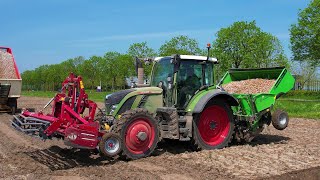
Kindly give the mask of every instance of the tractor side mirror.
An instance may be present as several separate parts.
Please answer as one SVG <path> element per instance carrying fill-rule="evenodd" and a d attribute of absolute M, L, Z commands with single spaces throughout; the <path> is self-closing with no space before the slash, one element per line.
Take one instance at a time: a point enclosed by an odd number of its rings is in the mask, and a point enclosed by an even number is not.
<path fill-rule="evenodd" d="M 171 63 L 174 64 L 174 72 L 177 72 L 179 70 L 180 66 L 180 55 L 176 54 L 175 54 L 171 56 Z"/>

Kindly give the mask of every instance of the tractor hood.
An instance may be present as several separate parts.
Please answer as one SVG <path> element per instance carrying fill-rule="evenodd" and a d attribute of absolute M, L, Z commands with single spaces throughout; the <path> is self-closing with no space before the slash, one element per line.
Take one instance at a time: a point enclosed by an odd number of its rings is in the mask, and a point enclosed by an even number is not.
<path fill-rule="evenodd" d="M 119 104 L 124 97 L 128 94 L 136 90 L 134 89 L 125 89 L 127 90 L 123 90 L 110 94 L 106 95 L 105 101 L 105 105 L 107 113 L 109 113 L 111 108 L 112 108 L 113 105 Z"/>
<path fill-rule="evenodd" d="M 113 112 L 114 111 L 119 108 L 128 100 L 128 102 L 131 101 L 128 105 L 132 105 L 133 102 L 135 100 L 134 97 L 139 95 L 160 94 L 161 94 L 163 90 L 161 88 L 155 87 L 145 87 L 141 88 L 136 88 L 123 90 L 110 94 L 107 95 L 105 101 L 106 113 L 108 114 L 112 114 Z M 118 107 L 118 104 L 120 104 L 120 107 Z"/>

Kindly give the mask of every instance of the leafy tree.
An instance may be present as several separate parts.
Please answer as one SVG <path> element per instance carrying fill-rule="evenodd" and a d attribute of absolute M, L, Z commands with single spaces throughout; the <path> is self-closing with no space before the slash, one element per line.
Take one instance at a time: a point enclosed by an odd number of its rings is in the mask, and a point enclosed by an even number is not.
<path fill-rule="evenodd" d="M 85 60 L 86 59 L 82 56 L 80 56 L 70 59 L 67 60 L 61 63 L 63 70 L 64 68 L 65 73 L 64 73 L 66 77 L 70 72 L 72 72 L 77 75 L 80 74 L 80 68 L 79 68 L 81 65 Z"/>
<path fill-rule="evenodd" d="M 153 57 L 157 56 L 157 54 L 154 49 L 153 49 L 149 47 L 148 46 L 146 42 L 140 42 L 142 43 L 137 43 L 131 44 L 128 50 L 128 55 L 129 55 L 133 58 L 138 57 L 140 58 Z M 146 76 L 149 76 L 151 71 L 152 67 L 151 65 L 144 65 L 144 69 Z"/>
<path fill-rule="evenodd" d="M 217 32 L 217 38 L 213 45 L 212 53 L 219 59 L 219 67 L 217 68 L 217 72 L 219 76 L 230 68 L 251 68 L 266 67 L 284 65 L 288 65 L 288 61 L 284 54 L 283 49 L 278 39 L 274 36 L 268 33 L 264 32 L 258 27 L 256 25 L 255 21 L 249 22 L 235 22 L 230 27 L 224 28 Z"/>
<path fill-rule="evenodd" d="M 316 66 L 320 65 L 320 0 L 313 0 L 308 6 L 308 7 L 303 10 L 299 12 L 298 17 L 299 15 L 297 24 L 293 24 L 290 29 L 290 41 L 292 45 L 291 49 L 293 53 L 293 60 L 300 61 L 305 61 L 311 64 Z"/>
<path fill-rule="evenodd" d="M 140 42 L 142 43 L 137 43 L 131 44 L 128 50 L 128 54 L 134 57 L 138 57 L 142 58 L 147 57 L 153 57 L 157 55 L 153 48 L 148 47 L 147 42 Z"/>
<path fill-rule="evenodd" d="M 106 62 L 106 67 L 105 67 L 108 73 L 106 75 L 109 80 L 108 82 L 111 82 L 112 90 L 114 90 L 116 85 L 117 79 L 118 76 L 120 71 L 118 70 L 119 66 L 119 62 L 117 62 L 118 58 L 120 55 L 120 53 L 116 52 L 107 52 L 103 57 Z"/>
<path fill-rule="evenodd" d="M 93 56 L 86 60 L 85 60 L 79 68 L 80 68 L 80 73 L 83 78 L 84 76 L 84 80 L 86 84 L 87 84 L 93 89 L 98 85 L 101 80 L 102 74 L 101 69 L 102 69 L 100 64 L 103 63 L 103 58 L 98 56 Z"/>
<path fill-rule="evenodd" d="M 167 41 L 160 47 L 159 52 L 160 56 L 170 56 L 173 54 L 180 54 L 197 55 L 201 53 L 202 52 L 198 45 L 198 42 L 194 39 L 190 38 L 187 36 L 182 35 L 180 36 L 174 37 L 169 41 Z"/>

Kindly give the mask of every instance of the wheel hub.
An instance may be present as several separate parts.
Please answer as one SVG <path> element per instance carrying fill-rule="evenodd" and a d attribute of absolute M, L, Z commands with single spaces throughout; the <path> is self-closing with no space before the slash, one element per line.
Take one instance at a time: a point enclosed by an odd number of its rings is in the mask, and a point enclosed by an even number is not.
<path fill-rule="evenodd" d="M 120 141 L 119 143 L 118 139 L 112 137 L 108 139 L 107 140 L 105 144 L 105 150 L 111 154 L 112 154 L 118 151 L 120 147 Z"/>
<path fill-rule="evenodd" d="M 132 122 L 128 127 L 126 131 L 125 144 L 128 149 L 133 153 L 138 154 L 140 154 L 144 152 L 149 149 L 152 145 L 155 137 L 154 127 L 149 123 L 149 120 L 143 118 L 139 118 Z"/>
<path fill-rule="evenodd" d="M 211 130 L 214 130 L 215 129 L 217 125 L 216 122 L 215 122 L 212 120 L 209 125 Z"/>
<path fill-rule="evenodd" d="M 279 122 L 281 125 L 285 125 L 285 124 L 287 121 L 287 119 L 285 115 L 283 114 L 281 114 L 279 118 Z"/>
<path fill-rule="evenodd" d="M 111 148 L 115 146 L 114 145 L 113 143 L 109 143 L 109 147 Z"/>
<path fill-rule="evenodd" d="M 138 134 L 136 135 L 139 140 L 141 141 L 145 141 L 147 138 L 147 134 L 144 132 L 138 132 Z"/>
<path fill-rule="evenodd" d="M 228 135 L 230 129 L 230 125 L 227 111 L 222 107 L 217 105 L 213 105 L 205 109 L 202 113 L 199 120 L 198 129 L 202 139 L 206 144 L 211 146 L 215 146 L 219 145 L 225 141 L 225 139 Z"/>

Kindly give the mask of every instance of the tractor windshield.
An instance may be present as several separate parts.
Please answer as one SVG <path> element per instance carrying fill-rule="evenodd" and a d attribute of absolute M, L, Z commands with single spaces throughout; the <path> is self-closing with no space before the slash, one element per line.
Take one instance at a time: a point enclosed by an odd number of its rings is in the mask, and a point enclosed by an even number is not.
<path fill-rule="evenodd" d="M 169 57 L 165 58 L 163 58 L 156 63 L 153 68 L 153 74 L 151 82 L 151 86 L 158 86 L 161 81 L 166 87 L 167 85 L 167 77 L 170 76 L 172 77 L 173 73 L 173 64 L 170 63 L 171 58 Z"/>
<path fill-rule="evenodd" d="M 196 91 L 202 86 L 207 85 L 209 86 L 213 84 L 213 64 L 211 63 L 207 63 L 203 64 L 202 61 L 199 61 L 191 60 L 189 61 L 181 61 L 180 69 L 179 69 L 177 77 L 178 91 L 177 90 L 178 96 L 178 105 L 181 109 L 182 108 L 187 105 L 187 104 Z"/>
<path fill-rule="evenodd" d="M 184 59 L 180 61 L 180 66 L 177 72 L 177 75 L 175 80 L 177 84 L 176 90 L 176 94 L 173 98 L 177 98 L 176 101 L 178 108 L 184 108 L 188 103 L 196 91 L 200 89 L 200 87 L 206 85 L 208 86 L 213 85 L 213 63 L 209 62 L 204 63 L 203 61 L 195 60 L 184 60 Z M 169 76 L 173 78 L 174 65 L 170 61 L 172 57 L 167 57 L 161 59 L 154 64 L 152 73 L 151 86 L 155 86 L 159 87 L 161 85 L 163 89 L 168 89 L 168 84 L 167 79 Z"/>
<path fill-rule="evenodd" d="M 204 64 L 202 62 L 196 61 L 181 61 L 180 70 L 179 68 L 178 77 L 178 83 L 185 86 L 190 85 L 188 86 L 193 86 L 198 89 L 202 86 L 204 85 L 208 85 L 209 86 L 213 84 L 213 68 L 212 63 L 208 63 Z M 204 78 L 203 76 L 202 78 L 203 74 L 204 72 Z"/>

